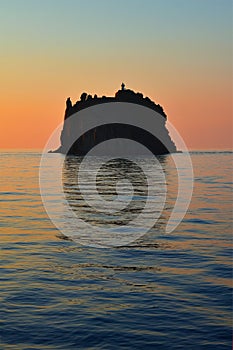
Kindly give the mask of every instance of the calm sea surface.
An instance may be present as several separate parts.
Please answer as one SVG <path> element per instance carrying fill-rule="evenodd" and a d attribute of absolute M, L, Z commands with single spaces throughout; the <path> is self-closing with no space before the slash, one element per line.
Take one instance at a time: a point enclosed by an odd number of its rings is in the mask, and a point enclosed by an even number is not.
<path fill-rule="evenodd" d="M 38 174 L 40 159 L 40 152 L 16 152 L 1 152 L 0 165 L 1 178 L 0 209 L 0 269 L 0 349 L 25 350 L 62 349 L 150 349 L 227 350 L 231 348 L 232 308 L 232 152 L 195 152 L 191 153 L 195 179 L 193 197 L 188 211 L 182 223 L 171 234 L 166 234 L 164 228 L 175 202 L 177 191 L 177 176 L 171 156 L 161 158 L 161 165 L 166 175 L 167 189 L 167 200 L 161 216 L 154 228 L 146 235 L 128 246 L 102 249 L 83 246 L 61 235 L 49 219 L 42 204 L 39 188 Z M 64 173 L 64 188 L 76 213 L 91 221 L 94 214 L 89 212 L 72 185 L 75 167 L 78 161 L 76 157 L 69 157 L 66 162 Z M 145 202 L 146 193 L 143 183 L 138 190 L 136 204 L 129 207 L 122 220 L 126 222 L 140 210 L 140 204 Z M 123 173 L 127 170 L 125 164 L 116 166 Z M 97 225 L 104 225 L 99 218 L 95 218 Z M 54 159 L 62 156 L 53 154 Z"/>

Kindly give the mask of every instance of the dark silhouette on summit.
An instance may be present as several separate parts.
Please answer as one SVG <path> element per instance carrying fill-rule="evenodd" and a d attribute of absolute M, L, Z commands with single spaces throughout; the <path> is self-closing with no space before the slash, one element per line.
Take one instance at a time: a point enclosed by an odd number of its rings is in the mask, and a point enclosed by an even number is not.
<path fill-rule="evenodd" d="M 142 93 L 136 93 L 132 90 L 128 89 L 125 89 L 125 85 L 123 82 L 121 85 L 121 90 L 119 90 L 115 93 L 115 97 L 109 97 L 103 96 L 98 98 L 96 94 L 93 97 L 85 92 L 82 93 L 79 100 L 73 106 L 69 97 L 66 102 L 65 119 L 82 109 L 98 104 L 109 102 L 130 102 L 142 105 L 152 109 L 163 115 L 166 119 L 166 115 L 162 107 L 158 104 L 156 104 L 147 97 L 144 98 Z"/>
<path fill-rule="evenodd" d="M 61 146 L 55 152 L 72 154 L 80 156 L 84 156 L 93 147 L 101 142 L 114 138 L 126 138 L 134 140 L 146 146 L 154 155 L 161 155 L 176 152 L 176 147 L 174 143 L 171 139 L 165 125 L 167 117 L 161 105 L 155 103 L 147 97 L 144 97 L 142 93 L 137 93 L 132 90 L 125 88 L 125 85 L 122 81 L 121 89 L 116 92 L 114 97 L 107 97 L 105 96 L 99 97 L 95 94 L 93 97 L 85 92 L 82 93 L 79 100 L 73 105 L 69 97 L 67 100 L 64 120 L 66 120 L 75 113 L 92 106 L 99 104 L 114 102 L 127 102 L 137 104 L 151 109 L 157 112 L 163 117 L 162 128 L 160 122 L 159 126 L 166 139 L 166 145 L 170 146 L 168 148 L 163 144 L 154 136 L 147 131 L 132 125 L 114 123 L 116 124 L 105 124 L 88 131 L 77 140 L 68 151 L 65 146 L 67 138 L 69 138 L 69 132 L 65 126 L 65 122 L 61 135 Z M 156 122 L 156 114 L 155 116 L 155 124 Z"/>

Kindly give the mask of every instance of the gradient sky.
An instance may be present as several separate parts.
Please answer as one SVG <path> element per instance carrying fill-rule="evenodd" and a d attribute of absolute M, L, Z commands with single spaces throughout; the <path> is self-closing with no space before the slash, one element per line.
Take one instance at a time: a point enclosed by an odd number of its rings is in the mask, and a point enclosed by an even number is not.
<path fill-rule="evenodd" d="M 0 0 L 0 121 L 0 148 L 42 148 L 52 131 L 63 119 L 66 98 L 70 96 L 73 102 L 78 99 L 82 91 L 93 94 L 113 96 L 123 80 L 128 88 L 141 92 L 163 106 L 169 119 L 181 134 L 190 149 L 228 149 L 232 147 L 232 17 L 232 0 L 90 0 Z"/>

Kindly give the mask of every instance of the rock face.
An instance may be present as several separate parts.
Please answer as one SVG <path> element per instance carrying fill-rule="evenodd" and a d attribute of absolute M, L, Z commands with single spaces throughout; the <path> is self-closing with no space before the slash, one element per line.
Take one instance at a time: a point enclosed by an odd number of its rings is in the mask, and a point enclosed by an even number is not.
<path fill-rule="evenodd" d="M 63 129 L 61 135 L 61 146 L 54 152 L 83 156 L 89 152 L 94 146 L 104 141 L 115 138 L 121 138 L 130 139 L 138 142 L 146 147 L 155 155 L 161 155 L 176 152 L 176 147 L 174 143 L 171 139 L 165 125 L 167 117 L 162 107 L 158 104 L 156 104 L 147 97 L 144 98 L 142 93 L 136 93 L 129 89 L 125 89 L 125 86 L 122 82 L 121 89 L 116 92 L 115 97 L 108 97 L 104 96 L 100 97 L 88 95 L 86 92 L 82 93 L 79 100 L 73 106 L 70 98 L 67 98 Z M 162 142 L 149 132 L 140 127 L 118 123 L 105 124 L 91 129 L 86 132 L 74 142 L 71 147 L 67 148 L 68 141 L 71 136 L 70 135 L 75 132 L 75 128 L 81 127 L 76 125 L 69 125 L 70 117 L 76 113 L 89 107 L 110 102 L 127 102 L 146 107 L 156 112 L 155 117 L 155 127 L 158 122 L 160 132 L 163 136 L 162 139 L 166 142 Z"/>

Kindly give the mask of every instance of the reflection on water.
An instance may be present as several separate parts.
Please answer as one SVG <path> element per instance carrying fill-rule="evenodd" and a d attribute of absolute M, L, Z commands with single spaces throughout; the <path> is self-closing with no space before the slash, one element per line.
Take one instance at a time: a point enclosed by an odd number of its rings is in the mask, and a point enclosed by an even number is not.
<path fill-rule="evenodd" d="M 222 350 L 229 349 L 231 344 L 231 280 L 232 188 L 232 154 L 224 153 L 198 153 L 192 155 L 195 177 L 195 185 L 191 206 L 184 220 L 172 234 L 165 235 L 164 226 L 173 207 L 177 191 L 177 178 L 173 163 L 169 156 L 161 163 L 165 170 L 168 191 L 166 205 L 159 221 L 153 230 L 146 236 L 128 246 L 119 248 L 98 249 L 81 246 L 69 240 L 61 239 L 58 231 L 51 223 L 42 206 L 38 186 L 38 169 L 40 157 L 38 153 L 12 153 L 1 154 L 1 194 L 0 198 L 1 208 L 0 230 L 1 234 L 0 333 L 0 349 L 28 349 L 165 349 L 213 349 Z M 136 185 L 137 196 L 145 196 L 143 174 L 138 174 Z M 103 197 L 115 196 L 114 186 L 108 190 L 102 186 L 100 177 L 99 189 L 103 191 Z M 65 181 L 67 196 L 71 195 L 72 205 L 76 205 L 71 183 Z M 68 175 L 75 164 L 74 160 L 70 158 L 68 168 L 64 169 L 64 180 Z M 142 202 L 138 200 L 135 210 L 140 211 Z M 112 171 L 109 167 L 102 169 L 105 173 Z M 114 185 L 114 177 L 108 180 Z M 50 155 L 56 157 L 61 155 Z"/>
<path fill-rule="evenodd" d="M 90 246 L 123 246 L 141 237 L 154 226 L 163 209 L 166 196 L 166 181 L 163 169 L 159 161 L 154 157 L 149 156 L 141 157 L 132 157 L 129 159 L 101 157 L 91 157 L 81 158 L 73 156 L 67 156 L 64 162 L 62 179 L 65 196 L 71 210 L 64 211 L 64 206 L 67 205 L 63 196 L 61 201 L 64 205 L 60 208 L 59 216 L 57 216 L 58 207 L 54 216 L 58 217 L 59 223 L 63 220 L 62 233 L 67 237 Z M 54 196 L 50 196 L 48 200 L 54 204 Z"/>
<path fill-rule="evenodd" d="M 111 224 L 112 225 L 122 225 L 126 224 L 135 217 L 143 210 L 147 196 L 147 179 L 141 168 L 135 163 L 129 160 L 119 159 L 109 160 L 101 166 L 97 174 L 95 183 L 91 182 L 88 178 L 86 179 L 85 188 L 89 201 L 93 201 L 93 206 L 89 205 L 88 204 L 83 197 L 79 185 L 78 176 L 79 166 L 83 158 L 72 156 L 67 156 L 64 164 L 63 181 L 64 191 L 69 204 L 74 211 L 80 217 L 84 220 L 95 225 L 103 226 Z M 126 202 L 122 209 L 117 210 L 113 212 L 108 212 L 104 213 L 95 209 L 95 197 L 94 188 L 96 184 L 96 190 L 97 190 L 103 201 L 107 201 L 108 206 L 107 209 L 111 209 L 112 202 L 116 200 L 118 195 L 116 186 L 120 183 L 122 184 L 121 189 L 121 196 L 122 202 Z M 92 170 L 90 162 L 95 162 L 95 159 L 90 158 L 87 173 Z M 131 199 L 131 187 L 133 187 L 133 194 Z M 120 181 L 124 180 L 123 185 Z M 130 196 L 130 201 L 128 202 Z"/>
<path fill-rule="evenodd" d="M 63 186 L 67 201 L 74 212 L 82 219 L 94 225 L 105 227 L 110 227 L 128 224 L 132 220 L 138 216 L 144 209 L 148 194 L 148 182 L 146 176 L 142 170 L 146 168 L 153 180 L 154 192 L 156 194 L 157 200 L 153 202 L 154 208 L 158 205 L 158 211 L 161 204 L 160 199 L 161 188 L 164 184 L 162 182 L 161 172 L 158 167 L 155 175 L 150 168 L 151 158 L 130 160 L 117 158 L 112 160 L 104 161 L 104 157 L 101 158 L 102 165 L 98 171 L 95 178 L 92 176 L 88 177 L 89 173 L 94 171 L 91 163 L 96 163 L 96 158 L 89 157 L 87 168 L 85 171 L 84 183 L 86 196 L 84 199 L 80 189 L 78 176 L 80 164 L 82 161 L 82 157 L 67 156 L 64 163 L 63 180 Z M 96 195 L 95 190 L 100 196 L 101 203 L 100 208 L 96 208 Z M 119 208 L 113 209 L 113 205 L 116 204 L 116 200 L 120 201 L 121 205 Z M 107 203 L 104 213 L 102 209 L 103 202 Z M 161 158 L 162 163 L 165 163 L 165 158 Z"/>

